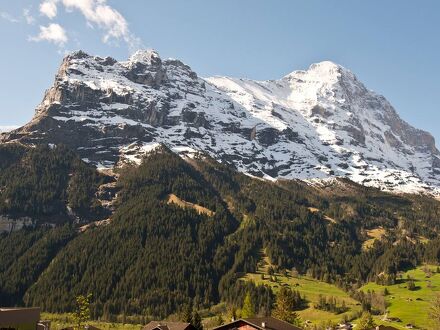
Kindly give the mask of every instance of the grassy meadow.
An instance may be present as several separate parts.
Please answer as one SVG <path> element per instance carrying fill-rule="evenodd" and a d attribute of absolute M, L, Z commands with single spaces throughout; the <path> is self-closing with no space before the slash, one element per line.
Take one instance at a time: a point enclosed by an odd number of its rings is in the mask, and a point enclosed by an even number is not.
<path fill-rule="evenodd" d="M 345 292 L 334 285 L 319 281 L 309 277 L 301 275 L 293 276 L 291 274 L 283 275 L 276 272 L 276 282 L 270 279 L 267 273 L 270 263 L 269 258 L 263 256 L 263 260 L 256 273 L 248 273 L 241 279 L 254 282 L 258 284 L 270 285 L 275 293 L 283 286 L 288 286 L 295 290 L 299 291 L 301 295 L 307 300 L 307 308 L 297 311 L 303 321 L 309 321 L 309 323 L 318 325 L 325 321 L 330 321 L 334 323 L 339 323 L 344 316 L 350 317 L 361 310 L 361 306 L 357 301 L 353 299 Z M 320 295 L 327 297 L 334 297 L 338 301 L 338 305 L 341 305 L 343 301 L 348 309 L 346 313 L 336 314 L 314 308 L 314 306 L 318 301 Z M 264 280 L 261 278 L 264 273 Z M 264 255 L 264 251 L 261 253 Z"/>
<path fill-rule="evenodd" d="M 43 320 L 51 320 L 51 330 L 60 330 L 64 328 L 74 326 L 75 324 L 73 318 L 70 314 L 66 313 L 62 314 L 48 313 L 42 313 L 41 318 Z M 138 325 L 134 324 L 111 322 L 95 321 L 91 321 L 86 323 L 88 324 L 97 327 L 100 329 L 105 330 L 141 330 L 142 325 Z"/>
<path fill-rule="evenodd" d="M 387 305 L 387 320 L 383 315 L 374 317 L 377 324 L 390 325 L 398 329 L 405 329 L 409 323 L 420 329 L 434 329 L 429 319 L 429 311 L 432 300 L 436 294 L 440 293 L 440 275 L 437 271 L 437 266 L 426 265 L 401 273 L 396 284 L 387 286 L 374 283 L 368 283 L 359 289 L 365 292 L 372 291 L 382 294 L 386 288 L 389 293 L 385 298 Z M 262 261 L 256 273 L 248 273 L 241 279 L 271 286 L 275 293 L 283 286 L 288 286 L 300 292 L 307 300 L 307 308 L 297 311 L 303 321 L 309 321 L 313 324 L 320 324 L 325 321 L 340 322 L 345 315 L 351 317 L 361 310 L 360 303 L 351 298 L 347 293 L 335 286 L 306 276 L 275 273 L 276 281 L 268 275 L 268 269 L 272 266 L 262 250 Z M 316 309 L 314 306 L 318 301 L 320 295 L 327 297 L 335 297 L 340 305 L 343 300 L 348 309 L 346 313 L 336 314 Z M 412 291 L 407 288 L 408 276 L 414 281 L 416 288 Z M 372 239 L 376 236 L 371 233 Z M 373 234 L 383 234 L 378 232 Z"/>
<path fill-rule="evenodd" d="M 437 267 L 431 266 L 423 266 L 403 273 L 400 280 L 396 284 L 386 286 L 370 283 L 362 287 L 361 290 L 368 291 L 383 292 L 386 287 L 389 293 L 386 297 L 386 300 L 389 305 L 388 309 L 388 318 L 399 318 L 402 322 L 391 322 L 390 324 L 396 327 L 400 327 L 403 329 L 405 325 L 412 324 L 422 329 L 433 329 L 428 316 L 431 302 L 435 295 L 440 293 L 440 273 L 436 272 Z M 412 291 L 407 288 L 408 279 L 408 275 L 415 281 L 416 289 Z M 430 269 L 431 273 L 427 275 L 423 269 Z"/>

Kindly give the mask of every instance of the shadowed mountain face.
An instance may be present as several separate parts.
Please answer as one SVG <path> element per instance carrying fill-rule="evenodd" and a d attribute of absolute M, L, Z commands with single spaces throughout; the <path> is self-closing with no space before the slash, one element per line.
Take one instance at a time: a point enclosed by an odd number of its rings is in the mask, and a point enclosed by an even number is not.
<path fill-rule="evenodd" d="M 7 142 L 64 144 L 76 150 L 84 160 L 97 166 L 109 168 L 125 162 L 139 162 L 145 153 L 163 143 L 176 152 L 188 155 L 201 151 L 248 174 L 269 178 L 326 179 L 341 175 L 364 185 L 400 192 L 438 192 L 440 185 L 440 154 L 431 135 L 404 122 L 385 98 L 370 91 L 348 70 L 331 62 L 314 63 L 307 71 L 296 71 L 278 80 L 270 81 L 258 81 L 221 77 L 202 79 L 186 65 L 176 60 L 162 60 L 155 51 L 139 51 L 126 62 L 118 62 L 111 58 L 94 57 L 78 51 L 65 58 L 56 76 L 54 85 L 47 91 L 32 121 L 23 127 L 2 135 L 1 141 Z"/>

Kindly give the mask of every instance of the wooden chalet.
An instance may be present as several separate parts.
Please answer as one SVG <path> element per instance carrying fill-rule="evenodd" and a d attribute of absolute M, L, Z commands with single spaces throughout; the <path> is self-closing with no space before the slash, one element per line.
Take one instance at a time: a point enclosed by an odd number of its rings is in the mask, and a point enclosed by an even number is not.
<path fill-rule="evenodd" d="M 183 322 L 178 322 L 158 321 L 152 321 L 142 328 L 142 330 L 195 330 L 194 326 L 192 324 Z"/>
<path fill-rule="evenodd" d="M 216 327 L 212 330 L 301 330 L 301 329 L 291 324 L 281 320 L 271 317 L 260 317 L 258 318 L 251 318 L 239 319 L 227 324 Z"/>

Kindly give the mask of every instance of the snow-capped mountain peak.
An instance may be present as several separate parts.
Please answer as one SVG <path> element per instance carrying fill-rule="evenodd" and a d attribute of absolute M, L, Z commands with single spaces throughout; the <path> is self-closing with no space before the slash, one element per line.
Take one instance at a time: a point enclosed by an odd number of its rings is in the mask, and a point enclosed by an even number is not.
<path fill-rule="evenodd" d="M 338 176 L 347 177 L 360 183 L 403 192 L 434 192 L 440 187 L 440 155 L 430 134 L 414 128 L 399 118 L 392 106 L 385 98 L 367 89 L 348 69 L 329 61 L 313 64 L 306 70 L 293 72 L 278 80 L 260 81 L 223 77 L 201 78 L 185 64 L 177 60 L 162 60 L 154 50 L 137 51 L 126 62 L 119 62 L 109 57 L 105 58 L 90 56 L 80 51 L 70 54 L 64 59 L 53 86 L 46 94 L 33 120 L 22 128 L 3 135 L 3 141 L 20 141 L 24 143 L 63 143 L 75 148 L 85 160 L 102 167 L 111 167 L 126 161 L 139 162 L 143 154 L 162 142 L 177 152 L 189 155 L 197 151 L 206 153 L 221 161 L 234 165 L 238 170 L 254 175 L 270 178 L 326 179 Z"/>
<path fill-rule="evenodd" d="M 127 65 L 132 65 L 136 63 L 141 63 L 147 65 L 151 65 L 152 63 L 156 63 L 161 60 L 160 56 L 159 56 L 158 52 L 152 49 L 148 49 L 150 50 L 139 50 L 132 54 L 127 62 L 126 61 Z"/>
<path fill-rule="evenodd" d="M 311 64 L 307 70 L 296 70 L 285 76 L 285 79 L 292 80 L 301 79 L 301 77 L 310 80 L 314 79 L 321 82 L 325 82 L 329 83 L 336 82 L 343 72 L 350 72 L 342 66 L 330 61 L 323 61 L 317 63 Z"/>

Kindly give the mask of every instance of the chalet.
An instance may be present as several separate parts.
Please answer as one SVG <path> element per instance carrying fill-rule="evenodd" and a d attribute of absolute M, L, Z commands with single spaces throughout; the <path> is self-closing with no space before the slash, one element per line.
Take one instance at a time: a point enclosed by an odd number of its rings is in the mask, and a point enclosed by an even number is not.
<path fill-rule="evenodd" d="M 46 321 L 40 321 L 40 308 L 0 308 L 0 330 L 50 330 L 50 322 Z"/>
<path fill-rule="evenodd" d="M 212 330 L 301 330 L 301 329 L 291 324 L 281 320 L 271 317 L 260 317 L 258 318 L 251 318 L 239 319 L 230 323 L 215 328 Z"/>
<path fill-rule="evenodd" d="M 335 328 L 338 330 L 351 330 L 353 329 L 353 325 L 350 323 L 342 323 L 344 324 L 340 324 Z"/>
<path fill-rule="evenodd" d="M 177 322 L 157 321 L 152 321 L 142 328 L 142 330 L 195 330 L 194 326 L 192 324 L 183 322 Z"/>
<path fill-rule="evenodd" d="M 84 329 L 87 330 L 101 330 L 101 329 L 91 325 L 84 325 Z M 76 328 L 72 326 L 64 328 L 60 329 L 62 330 L 76 330 Z"/>
<path fill-rule="evenodd" d="M 376 327 L 372 330 L 397 330 L 399 329 L 390 326 L 380 325 Z"/>

